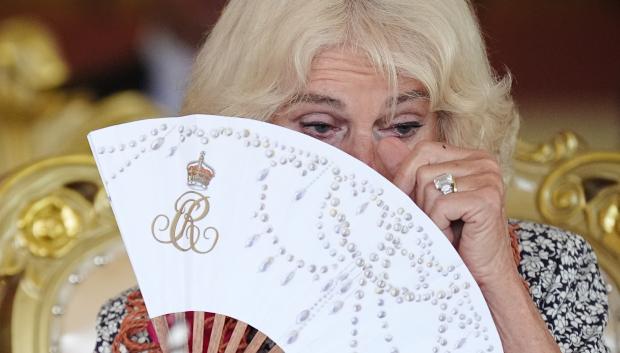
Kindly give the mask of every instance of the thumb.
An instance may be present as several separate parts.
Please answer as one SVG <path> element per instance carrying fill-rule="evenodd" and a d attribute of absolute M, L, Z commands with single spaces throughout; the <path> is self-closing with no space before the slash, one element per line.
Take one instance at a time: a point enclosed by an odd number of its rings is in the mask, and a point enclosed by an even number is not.
<path fill-rule="evenodd" d="M 378 158 L 384 166 L 388 179 L 392 180 L 397 173 L 400 166 L 410 151 L 406 144 L 402 142 L 397 138 L 393 137 L 388 137 L 380 140 L 376 151 Z"/>

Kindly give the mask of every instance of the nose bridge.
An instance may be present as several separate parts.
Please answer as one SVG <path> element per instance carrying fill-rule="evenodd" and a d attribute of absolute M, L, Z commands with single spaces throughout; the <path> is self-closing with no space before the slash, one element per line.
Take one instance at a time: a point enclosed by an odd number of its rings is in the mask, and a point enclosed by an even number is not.
<path fill-rule="evenodd" d="M 343 149 L 344 151 L 357 159 L 374 168 L 376 164 L 376 156 L 375 149 L 378 142 L 373 133 L 372 128 L 368 129 L 361 129 L 352 129 L 347 138 Z"/>

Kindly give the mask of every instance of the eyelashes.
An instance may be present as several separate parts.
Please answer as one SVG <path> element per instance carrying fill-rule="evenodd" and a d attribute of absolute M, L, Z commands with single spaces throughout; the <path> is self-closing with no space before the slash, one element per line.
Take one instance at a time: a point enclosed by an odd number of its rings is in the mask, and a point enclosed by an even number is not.
<path fill-rule="evenodd" d="M 327 123 L 321 122 L 310 122 L 306 123 L 302 122 L 301 125 L 304 129 L 309 129 L 315 131 L 316 133 L 320 133 L 323 134 L 328 132 L 335 127 Z"/>
<path fill-rule="evenodd" d="M 404 138 L 413 136 L 418 129 L 424 126 L 423 124 L 417 121 L 412 121 L 408 122 L 394 124 L 389 127 L 380 130 L 394 133 L 398 137 Z"/>
<path fill-rule="evenodd" d="M 418 129 L 419 129 L 425 125 L 417 121 L 411 121 L 409 122 L 397 123 L 384 128 L 378 129 L 381 137 L 388 137 L 408 138 L 414 136 Z M 302 122 L 300 123 L 302 131 L 300 131 L 315 137 L 325 139 L 330 138 L 338 132 L 342 130 L 342 128 L 333 125 L 326 122 L 316 121 L 314 122 Z"/>
<path fill-rule="evenodd" d="M 300 122 L 301 127 L 300 131 L 308 135 L 321 140 L 331 140 L 342 130 L 341 128 L 325 122 L 315 121 L 317 122 Z"/>

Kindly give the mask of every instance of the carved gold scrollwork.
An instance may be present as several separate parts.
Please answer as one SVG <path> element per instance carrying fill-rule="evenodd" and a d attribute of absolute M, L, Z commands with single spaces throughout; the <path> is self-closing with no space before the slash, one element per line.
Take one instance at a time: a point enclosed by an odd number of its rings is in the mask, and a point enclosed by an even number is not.
<path fill-rule="evenodd" d="M 578 155 L 571 159 L 552 167 L 551 171 L 544 180 L 538 192 L 537 205 L 544 221 L 579 233 L 586 237 L 595 249 L 601 264 L 616 283 L 620 283 L 620 211 L 620 153 L 614 152 L 594 152 Z"/>
<path fill-rule="evenodd" d="M 515 153 L 515 159 L 523 161 L 532 162 L 544 164 L 544 163 L 555 162 L 572 157 L 579 151 L 583 149 L 585 144 L 581 138 L 576 134 L 570 131 L 563 131 L 554 136 L 553 140 L 549 142 L 543 143 L 537 145 L 528 143 L 519 139 Z"/>
<path fill-rule="evenodd" d="M 593 229 L 595 233 L 608 248 L 614 250 L 620 259 L 620 184 L 610 187 L 602 191 L 587 207 L 588 216 Z"/>
<path fill-rule="evenodd" d="M 540 187 L 538 195 L 538 204 L 540 212 L 545 220 L 553 224 L 565 224 L 573 226 L 587 220 L 585 210 L 596 206 L 596 213 L 601 214 L 601 205 L 593 202 L 604 193 L 608 193 L 614 190 L 620 183 L 620 155 L 616 153 L 599 152 L 580 155 L 553 168 Z"/>
<path fill-rule="evenodd" d="M 82 196 L 73 191 L 65 189 L 32 202 L 22 210 L 18 223 L 18 242 L 27 248 L 33 255 L 43 257 L 59 257 L 66 253 L 74 244 L 76 238 L 88 220 L 84 211 L 92 208 Z"/>
<path fill-rule="evenodd" d="M 0 302 L 9 305 L 0 307 L 0 328 L 7 335 L 0 335 L 0 351 L 25 352 L 45 352 L 58 350 L 56 343 L 65 328 L 60 321 L 62 314 L 74 300 L 72 296 L 77 287 L 92 271 L 96 271 L 110 261 L 112 252 L 116 254 L 120 240 L 95 164 L 90 155 L 71 155 L 42 160 L 15 171 L 0 181 L 0 282 L 0 298 Z"/>
<path fill-rule="evenodd" d="M 605 233 L 616 233 L 620 234 L 620 224 L 619 207 L 620 209 L 619 202 L 620 204 L 619 198 L 616 198 L 613 203 L 604 208 L 601 213 L 599 219 L 599 223 L 601 227 Z"/>
<path fill-rule="evenodd" d="M 55 308 L 59 308 L 76 283 L 71 278 L 78 272 L 103 263 L 98 252 L 109 248 L 109 244 L 120 242 L 115 222 L 85 137 L 88 132 L 102 127 L 146 117 L 162 115 L 160 109 L 138 92 L 120 92 L 97 102 L 86 92 L 65 89 L 63 85 L 69 78 L 69 73 L 53 34 L 34 20 L 19 18 L 0 21 L 0 351 L 29 352 L 57 351 L 61 327 L 57 318 L 52 319 Z M 87 155 L 65 155 L 70 153 L 87 153 Z"/>
<path fill-rule="evenodd" d="M 68 78 L 68 68 L 61 58 L 59 47 L 49 31 L 41 24 L 31 19 L 21 18 L 16 18 L 0 22 L 0 110 L 5 113 L 4 118 L 17 116 L 21 118 L 33 118 L 28 114 L 37 114 L 46 102 L 43 98 L 47 97 L 43 92 L 51 88 L 56 88 L 63 84 Z"/>
<path fill-rule="evenodd" d="M 0 175 L 32 161 L 56 155 L 71 153 L 90 153 L 85 135 L 92 130 L 149 116 L 161 116 L 160 109 L 138 92 L 125 91 L 117 93 L 100 101 L 95 101 L 85 92 L 64 89 L 63 84 L 70 78 L 67 64 L 63 61 L 60 49 L 52 33 L 45 26 L 33 19 L 23 18 L 0 20 Z"/>
<path fill-rule="evenodd" d="M 581 178 L 575 175 L 569 175 L 565 179 L 559 180 L 555 187 L 550 194 L 549 204 L 551 207 L 546 208 L 548 220 L 554 220 L 569 219 L 578 215 L 586 204 L 584 191 Z"/>
<path fill-rule="evenodd" d="M 21 272 L 30 264 L 54 260 L 63 256 L 78 244 L 84 236 L 92 233 L 94 229 L 113 227 L 109 209 L 101 198 L 94 204 L 93 196 L 102 188 L 98 181 L 98 177 L 93 160 L 88 156 L 64 156 L 38 162 L 15 172 L 4 179 L 0 184 L 0 260 L 0 275 L 14 275 Z M 78 187 L 89 184 L 92 191 Z"/>

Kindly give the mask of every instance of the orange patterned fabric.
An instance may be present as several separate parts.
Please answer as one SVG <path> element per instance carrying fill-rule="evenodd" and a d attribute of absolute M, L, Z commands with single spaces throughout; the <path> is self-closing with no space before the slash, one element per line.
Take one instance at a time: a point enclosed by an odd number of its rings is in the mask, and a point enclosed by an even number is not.
<path fill-rule="evenodd" d="M 145 343 L 137 342 L 131 339 L 138 334 L 146 331 L 150 321 L 146 309 L 140 290 L 136 290 L 128 295 L 126 306 L 127 313 L 122 322 L 118 333 L 113 342 L 112 349 L 112 353 L 121 353 L 120 348 L 121 344 L 125 346 L 129 352 L 141 352 L 145 351 L 154 353 L 161 352 L 159 345 L 151 342 Z"/>
<path fill-rule="evenodd" d="M 508 229 L 510 238 L 514 261 L 517 268 L 520 266 L 521 260 L 521 256 L 519 239 L 517 231 L 518 231 L 519 227 L 517 224 L 509 224 Z M 525 288 L 529 291 L 529 287 L 527 282 L 523 278 L 522 282 Z"/>
<path fill-rule="evenodd" d="M 519 242 L 519 238 L 517 232 L 519 228 L 520 227 L 516 224 L 509 224 L 508 227 L 509 234 L 511 242 L 511 246 L 513 253 L 514 260 L 517 267 L 520 265 L 521 259 L 520 251 L 519 246 L 520 246 Z"/>
<path fill-rule="evenodd" d="M 128 295 L 126 305 L 126 309 L 127 313 L 120 325 L 119 331 L 114 340 L 112 346 L 113 353 L 121 353 L 120 347 L 123 345 L 129 353 L 138 352 L 161 353 L 160 345 L 148 316 L 144 302 L 140 290 L 136 290 Z M 227 317 L 222 334 L 223 340 L 219 347 L 218 352 L 223 353 L 227 346 L 233 331 L 238 321 Z M 215 318 L 213 314 L 206 313 L 204 321 L 204 339 L 203 352 L 206 352 L 209 342 L 210 333 L 213 326 Z M 137 342 L 132 338 L 141 333 L 148 333 L 151 342 Z M 247 338 L 243 336 L 237 350 L 244 351 L 248 344 Z M 192 312 L 185 315 L 190 325 L 192 325 L 194 317 Z M 167 315 L 167 321 L 171 324 L 173 315 Z M 191 347 L 192 338 L 190 335 L 187 347 Z"/>

